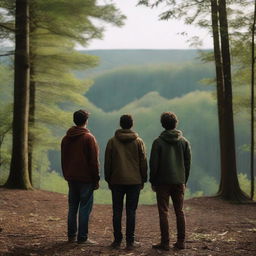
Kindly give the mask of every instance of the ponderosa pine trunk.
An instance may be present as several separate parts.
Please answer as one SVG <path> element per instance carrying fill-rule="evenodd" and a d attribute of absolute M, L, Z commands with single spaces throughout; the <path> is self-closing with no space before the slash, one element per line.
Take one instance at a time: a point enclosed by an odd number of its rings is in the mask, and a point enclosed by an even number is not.
<path fill-rule="evenodd" d="M 226 152 L 222 155 L 225 157 L 223 165 L 221 168 L 221 180 L 218 195 L 219 196 L 224 199 L 234 201 L 243 201 L 249 198 L 244 194 L 240 188 L 237 175 L 235 135 L 233 115 L 232 91 L 231 68 L 229 41 L 228 26 L 226 7 L 226 0 L 219 0 L 219 4 L 218 8 L 219 12 L 219 27 L 221 43 L 222 69 L 223 74 L 224 90 L 224 98 L 222 104 L 222 108 L 224 121 L 222 125 L 224 125 L 223 130 L 223 137 L 220 139 L 224 142 L 223 149 Z"/>
<path fill-rule="evenodd" d="M 10 172 L 8 179 L 5 185 L 9 188 L 28 189 L 32 188 L 29 178 L 28 169 L 28 125 L 29 103 L 29 53 L 29 7 L 28 0 L 16 0 L 15 21 L 15 49 L 14 72 L 14 96 L 13 119 L 13 131 L 12 154 Z"/>

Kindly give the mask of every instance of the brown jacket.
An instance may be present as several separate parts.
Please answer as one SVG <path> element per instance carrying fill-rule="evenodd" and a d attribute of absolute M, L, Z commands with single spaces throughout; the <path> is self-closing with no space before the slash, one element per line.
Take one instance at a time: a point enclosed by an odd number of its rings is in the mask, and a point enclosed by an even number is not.
<path fill-rule="evenodd" d="M 129 129 L 120 129 L 116 131 L 116 132 L 114 137 L 109 140 L 106 148 L 105 155 L 105 161 L 104 165 L 105 179 L 110 185 L 117 184 L 129 185 L 136 184 L 141 184 L 147 181 L 147 162 L 145 148 L 144 144 L 141 138 L 138 137 L 138 134 Z"/>
<path fill-rule="evenodd" d="M 61 157 L 62 169 L 64 178 L 68 181 L 78 181 L 86 183 L 92 183 L 97 184 L 100 178 L 99 175 L 99 162 L 98 158 L 99 152 L 98 146 L 95 138 L 88 129 L 75 126 L 72 126 L 67 132 L 66 136 L 62 139 L 61 146 Z"/>

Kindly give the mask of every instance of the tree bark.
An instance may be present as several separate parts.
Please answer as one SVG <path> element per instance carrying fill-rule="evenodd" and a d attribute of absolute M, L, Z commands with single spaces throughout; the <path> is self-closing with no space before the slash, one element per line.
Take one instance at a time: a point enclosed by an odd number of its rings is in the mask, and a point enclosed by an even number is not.
<path fill-rule="evenodd" d="M 224 86 L 224 96 L 223 100 L 221 104 L 222 108 L 223 123 L 220 124 L 224 126 L 223 129 L 223 133 L 221 133 L 222 146 L 224 151 L 222 163 L 223 165 L 221 169 L 221 179 L 218 194 L 221 198 L 228 200 L 235 201 L 242 201 L 250 199 L 241 191 L 239 184 L 237 174 L 235 142 L 235 135 L 233 115 L 232 91 L 231 68 L 229 41 L 228 26 L 226 7 L 226 0 L 219 0 L 219 4 L 218 8 L 219 12 L 219 20 L 221 44 L 222 65 L 222 69 Z"/>
<path fill-rule="evenodd" d="M 33 130 L 35 123 L 35 108 L 36 86 L 34 79 L 33 81 L 34 71 L 33 64 L 34 63 L 30 62 L 30 85 L 29 92 L 30 90 L 29 107 L 29 122 L 28 141 L 28 169 L 30 182 L 33 186 L 33 179 L 32 181 L 33 175 L 33 157 L 34 141 L 34 137 Z"/>
<path fill-rule="evenodd" d="M 255 36 L 256 16 L 256 2 L 255 0 L 254 7 L 254 12 L 252 28 L 252 38 L 251 57 L 251 144 L 250 155 L 251 183 L 251 191 L 250 196 L 251 200 L 253 200 L 254 194 L 254 186 L 255 188 L 254 181 L 254 143 L 255 145 L 254 138 L 254 122 L 255 118 L 254 113 L 255 104 L 254 99 L 255 95 L 254 91 L 255 71 L 254 72 L 255 64 Z"/>
<path fill-rule="evenodd" d="M 32 188 L 29 178 L 28 169 L 28 124 L 29 102 L 29 75 L 30 71 L 29 66 L 29 9 L 28 0 L 16 0 L 15 21 L 15 49 L 14 72 L 14 98 L 13 121 L 13 131 L 12 154 L 10 172 L 6 185 L 9 188 L 28 189 Z"/>

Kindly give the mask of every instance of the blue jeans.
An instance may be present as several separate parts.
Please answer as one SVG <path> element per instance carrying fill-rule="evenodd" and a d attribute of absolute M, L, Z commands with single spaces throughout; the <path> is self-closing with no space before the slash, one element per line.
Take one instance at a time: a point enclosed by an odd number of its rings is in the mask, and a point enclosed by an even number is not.
<path fill-rule="evenodd" d="M 93 203 L 93 184 L 86 184 L 81 182 L 75 181 L 68 181 L 69 190 L 68 197 L 69 210 L 68 211 L 68 236 L 69 238 L 77 236 L 77 241 L 86 241 L 88 237 L 88 228 L 89 216 L 91 212 Z M 79 207 L 78 222 L 78 235 L 77 232 L 77 215 L 78 209 Z"/>
<path fill-rule="evenodd" d="M 139 197 L 141 185 L 112 185 L 111 188 L 112 193 L 113 211 L 113 220 L 114 238 L 116 242 L 121 242 L 123 237 L 122 233 L 122 229 L 121 225 L 122 221 L 122 216 L 124 196 L 126 195 L 126 242 L 131 243 L 135 242 L 134 241 L 135 222 L 136 216 L 136 211 L 138 204 Z"/>

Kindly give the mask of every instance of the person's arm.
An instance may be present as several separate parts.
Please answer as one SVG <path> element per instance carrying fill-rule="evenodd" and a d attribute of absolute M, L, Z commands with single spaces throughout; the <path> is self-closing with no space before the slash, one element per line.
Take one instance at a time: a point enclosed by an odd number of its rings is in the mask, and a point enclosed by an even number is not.
<path fill-rule="evenodd" d="M 89 144 L 89 154 L 90 154 L 89 158 L 91 170 L 92 175 L 95 187 L 94 188 L 94 189 L 98 189 L 99 187 L 99 182 L 100 178 L 99 173 L 99 148 L 96 140 L 94 136 L 90 136 L 88 139 L 89 141 L 88 146 Z"/>
<path fill-rule="evenodd" d="M 152 145 L 150 157 L 150 178 L 149 180 L 153 188 L 155 185 L 155 183 L 158 171 L 160 155 L 160 151 L 159 144 L 157 140 L 155 140 Z"/>
<path fill-rule="evenodd" d="M 64 162 L 65 158 L 64 155 L 65 157 L 64 150 L 65 150 L 64 143 L 64 137 L 61 142 L 61 162 L 62 172 L 65 179 L 66 177 L 65 169 L 64 166 Z"/>
<path fill-rule="evenodd" d="M 113 141 L 109 140 L 106 147 L 105 151 L 104 166 L 104 174 L 106 182 L 109 184 L 111 176 L 111 168 L 112 152 L 112 142 Z"/>
<path fill-rule="evenodd" d="M 187 182 L 189 177 L 191 164 L 191 147 L 189 142 L 187 140 L 185 144 L 184 154 L 184 158 L 185 174 L 185 185 Z"/>
<path fill-rule="evenodd" d="M 142 140 L 138 140 L 139 159 L 140 165 L 140 172 L 142 180 L 142 190 L 144 186 L 144 183 L 147 182 L 147 170 L 148 168 L 146 154 L 146 150 L 144 142 Z"/>

